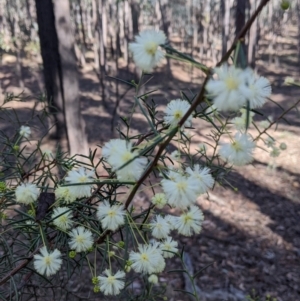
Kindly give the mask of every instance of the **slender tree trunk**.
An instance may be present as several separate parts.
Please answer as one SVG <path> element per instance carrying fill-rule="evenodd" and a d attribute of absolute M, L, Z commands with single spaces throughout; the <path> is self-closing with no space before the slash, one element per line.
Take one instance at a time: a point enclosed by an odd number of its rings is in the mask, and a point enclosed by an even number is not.
<path fill-rule="evenodd" d="M 123 41 L 124 47 L 123 53 L 124 55 L 124 59 L 126 63 L 126 66 L 129 66 L 129 58 L 128 47 L 129 33 L 128 29 L 129 15 L 129 5 L 128 0 L 124 0 L 123 3 L 124 3 L 123 10 L 123 19 L 124 37 Z"/>
<path fill-rule="evenodd" d="M 92 18 L 94 11 L 93 13 L 94 5 L 94 0 L 92 0 L 91 5 L 88 5 L 87 9 L 86 10 L 86 14 L 87 30 L 87 34 L 88 40 L 89 42 L 93 41 L 94 37 L 93 39 L 94 26 L 93 17 Z"/>
<path fill-rule="evenodd" d="M 66 132 L 67 136 L 70 155 L 81 154 L 88 155 L 88 146 L 86 136 L 84 130 L 84 124 L 81 114 L 78 81 L 78 73 L 76 63 L 74 48 L 74 34 L 72 33 L 70 13 L 69 0 L 43 0 L 45 1 L 36 0 L 37 18 L 39 27 L 39 31 L 41 50 L 44 66 L 44 74 L 48 100 L 52 104 L 52 108 L 56 121 L 56 137 L 61 138 Z"/>
<path fill-rule="evenodd" d="M 84 15 L 82 7 L 81 0 L 78 0 L 79 12 L 80 18 L 81 32 L 83 45 L 83 49 L 85 50 L 83 52 L 84 54 L 87 48 L 86 36 L 85 32 L 85 28 L 83 16 Z"/>
<path fill-rule="evenodd" d="M 102 23 L 101 30 L 101 52 L 102 50 L 101 60 L 102 68 L 104 68 L 104 73 L 106 70 L 106 59 L 107 41 L 107 17 L 106 0 L 100 0 L 100 9 L 99 14 L 100 12 L 101 25 Z"/>
<path fill-rule="evenodd" d="M 209 39 L 209 25 L 210 13 L 209 15 L 210 7 L 210 0 L 206 0 L 205 4 L 204 5 L 203 25 L 204 26 L 203 31 L 203 42 L 202 47 L 203 49 L 202 54 L 206 54 L 206 58 L 208 59 Z"/>
<path fill-rule="evenodd" d="M 227 51 L 229 39 L 229 35 L 230 17 L 230 1 L 228 0 L 221 0 L 221 6 L 222 24 L 222 55 L 224 55 Z"/>
<path fill-rule="evenodd" d="M 92 3 L 92 20 L 94 28 L 93 35 L 94 39 L 93 39 L 94 59 L 94 67 L 98 75 L 99 73 L 100 75 L 100 43 L 99 24 L 98 13 L 98 0 L 93 0 Z"/>
<path fill-rule="evenodd" d="M 140 9 L 140 5 L 137 0 L 131 0 L 130 4 L 131 8 L 132 21 L 133 35 L 137 35 L 139 32 L 139 23 Z M 118 5 L 117 3 L 116 5 Z"/>
<path fill-rule="evenodd" d="M 236 35 L 238 34 L 245 24 L 246 14 L 246 7 L 248 0 L 237 0 L 236 11 L 236 25 L 235 27 L 236 31 Z M 243 68 L 247 67 L 247 48 L 245 42 L 242 42 L 238 56 L 237 63 L 237 65 Z"/>
<path fill-rule="evenodd" d="M 196 4 L 192 6 L 192 24 L 193 32 L 192 49 L 192 56 L 195 56 L 198 52 L 198 34 L 199 24 L 199 20 L 197 20 L 197 15 L 200 9 L 198 6 L 198 4 Z"/>
<path fill-rule="evenodd" d="M 122 56 L 121 41 L 121 32 L 122 18 L 120 16 L 120 2 L 117 2 L 116 6 L 117 24 L 116 41 L 116 51 L 120 57 Z M 128 66 L 127 67 L 128 69 Z"/>
<path fill-rule="evenodd" d="M 99 63 L 100 63 L 98 76 L 100 81 L 102 100 L 104 106 L 106 106 L 105 82 L 104 78 L 106 73 L 106 52 L 107 38 L 106 9 L 106 0 L 99 0 L 99 4 L 97 7 L 97 27 L 99 42 L 99 56 L 100 60 Z"/>
<path fill-rule="evenodd" d="M 8 22 L 10 27 L 11 35 L 16 56 L 16 72 L 18 77 L 19 85 L 20 88 L 24 88 L 24 84 L 22 70 L 22 60 L 20 42 L 21 35 L 20 31 L 19 22 L 19 14 L 18 10 L 17 3 L 13 1 L 12 0 L 10 4 L 9 2 L 6 3 L 7 7 L 7 12 Z"/>
<path fill-rule="evenodd" d="M 88 147 L 83 119 L 81 115 L 78 79 L 78 73 L 74 49 L 74 41 L 75 43 L 74 35 L 72 31 L 72 27 L 70 15 L 69 0 L 53 0 L 55 15 L 55 23 L 59 45 L 59 50 L 62 73 L 62 83 L 63 97 L 65 108 L 65 117 L 67 128 L 67 133 L 70 152 L 70 155 L 81 154 L 88 155 Z"/>
<path fill-rule="evenodd" d="M 298 25 L 298 46 L 297 44 L 298 52 L 298 58 L 299 72 L 300 74 L 300 0 L 297 0 L 297 13 L 298 19 L 297 17 Z"/>
<path fill-rule="evenodd" d="M 273 4 L 272 1 L 268 7 L 268 25 L 270 29 L 269 32 L 269 36 L 270 40 L 268 50 L 269 57 L 268 58 L 269 64 L 271 64 L 273 62 L 274 50 L 273 50 L 275 38 L 275 34 L 274 34 L 272 29 L 273 21 Z"/>
<path fill-rule="evenodd" d="M 170 18 L 170 14 L 168 2 L 167 0 L 158 0 L 160 12 L 161 14 L 161 18 L 163 29 L 164 32 L 167 38 L 167 40 L 169 40 L 169 36 Z M 167 72 L 168 76 L 172 76 L 172 72 L 171 68 L 170 59 L 171 58 L 167 57 Z"/>
<path fill-rule="evenodd" d="M 66 136 L 66 128 L 64 112 L 65 111 L 64 107 L 62 85 L 62 77 L 59 52 L 58 51 L 58 39 L 55 27 L 55 20 L 52 0 L 43 0 L 45 1 L 35 0 L 37 17 L 38 29 L 42 59 L 43 59 L 43 70 L 45 85 L 50 112 L 53 114 L 55 123 L 55 133 L 50 133 L 57 139 L 59 139 Z"/>
<path fill-rule="evenodd" d="M 77 56 L 77 61 L 81 64 L 79 65 L 83 67 L 86 65 L 85 54 L 87 48 L 86 43 L 86 39 L 84 26 L 83 17 L 83 13 L 81 5 L 81 0 L 77 0 L 77 7 L 75 2 L 73 3 L 74 19 L 75 26 L 76 30 L 75 37 L 76 35 L 77 39 L 75 39 L 75 45 L 74 43 L 76 58 Z"/>
<path fill-rule="evenodd" d="M 251 28 L 250 29 L 249 33 L 248 51 L 248 62 L 252 69 L 253 68 L 254 70 L 255 66 L 255 57 L 258 40 L 258 20 L 256 19 L 253 23 Z M 255 10 L 257 5 L 257 1 L 255 0 L 251 0 L 250 3 L 250 14 L 252 14 Z"/>

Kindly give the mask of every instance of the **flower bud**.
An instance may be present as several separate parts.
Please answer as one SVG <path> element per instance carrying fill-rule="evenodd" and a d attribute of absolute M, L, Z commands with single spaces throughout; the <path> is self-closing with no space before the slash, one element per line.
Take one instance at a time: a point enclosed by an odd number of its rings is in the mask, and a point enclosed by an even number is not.
<path fill-rule="evenodd" d="M 125 245 L 124 241 L 119 241 L 118 244 L 119 248 L 124 248 Z"/>
<path fill-rule="evenodd" d="M 6 183 L 4 182 L 0 182 L 0 192 L 5 192 L 6 190 Z"/>
<path fill-rule="evenodd" d="M 1 212 L 0 213 L 0 221 L 3 220 L 4 220 L 8 217 L 7 216 L 5 213 Z"/>
<path fill-rule="evenodd" d="M 93 290 L 94 292 L 95 293 L 101 292 L 100 291 L 100 287 L 98 286 L 94 286 Z"/>
<path fill-rule="evenodd" d="M 30 209 L 30 210 L 27 211 L 27 214 L 34 217 L 35 215 L 35 210 Z"/>
<path fill-rule="evenodd" d="M 13 147 L 13 151 L 18 152 L 20 148 L 18 145 L 14 145 Z"/>
<path fill-rule="evenodd" d="M 283 0 L 281 3 L 281 8 L 284 10 L 288 10 L 290 7 L 290 1 L 286 0 Z"/>
<path fill-rule="evenodd" d="M 280 151 L 279 148 L 275 147 L 273 147 L 271 153 L 270 151 L 270 156 L 276 158 L 274 157 L 278 157 L 280 155 Z"/>
<path fill-rule="evenodd" d="M 282 150 L 286 150 L 287 148 L 286 142 L 285 144 L 284 142 L 280 144 L 279 148 Z"/>
<path fill-rule="evenodd" d="M 131 266 L 129 265 L 125 265 L 124 269 L 126 273 L 129 273 L 131 270 Z"/>
<path fill-rule="evenodd" d="M 158 283 L 158 279 L 157 275 L 153 274 L 149 276 L 148 279 L 149 282 L 154 284 Z"/>

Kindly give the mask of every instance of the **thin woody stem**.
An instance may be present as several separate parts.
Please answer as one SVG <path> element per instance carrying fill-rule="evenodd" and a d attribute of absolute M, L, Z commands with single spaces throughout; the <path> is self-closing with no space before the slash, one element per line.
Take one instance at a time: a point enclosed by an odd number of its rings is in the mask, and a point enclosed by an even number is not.
<path fill-rule="evenodd" d="M 165 142 L 161 144 L 157 153 L 155 157 L 147 169 L 144 173 L 142 177 L 141 177 L 133 188 L 127 199 L 125 204 L 125 208 L 129 208 L 128 207 L 138 189 L 150 174 L 157 163 L 163 151 L 172 139 L 177 132 L 177 128 L 181 128 L 181 127 L 186 121 L 199 104 L 204 101 L 205 87 L 211 75 L 211 69 L 208 69 L 206 77 L 203 84 L 200 92 L 197 97 L 194 101 L 189 109 L 179 122 L 178 126 L 174 132 L 171 132 L 169 138 Z M 231 47 L 216 66 L 219 66 L 229 58 L 231 53 L 233 52 L 236 46 L 238 41 L 244 37 L 248 31 L 258 15 L 264 7 L 270 0 L 262 0 L 262 1 L 256 10 L 242 29 L 238 34 L 235 39 Z"/>
<path fill-rule="evenodd" d="M 269 129 L 276 123 L 281 119 L 289 112 L 293 109 L 300 103 L 300 99 L 297 100 L 295 104 L 285 111 L 274 121 L 270 123 L 268 127 L 267 127 L 261 132 L 259 132 L 259 135 L 253 140 L 256 141 Z"/>

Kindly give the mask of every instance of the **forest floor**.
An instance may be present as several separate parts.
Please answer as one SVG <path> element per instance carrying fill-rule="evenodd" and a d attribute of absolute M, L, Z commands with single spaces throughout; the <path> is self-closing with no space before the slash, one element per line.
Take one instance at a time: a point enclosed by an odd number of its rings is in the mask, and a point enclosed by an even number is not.
<path fill-rule="evenodd" d="M 278 143 L 285 142 L 288 148 L 277 158 L 271 158 L 264 150 L 256 149 L 254 164 L 234 170 L 228 180 L 236 189 L 219 185 L 207 196 L 200 197 L 197 202 L 204 212 L 205 218 L 201 234 L 189 238 L 177 237 L 180 245 L 188 254 L 196 272 L 208 266 L 198 277 L 196 284 L 201 290 L 200 300 L 246 300 L 246 296 L 254 293 L 262 299 L 268 294 L 280 301 L 300 301 L 300 115 L 296 110 L 292 110 L 286 117 L 290 124 L 280 121 L 276 130 L 270 132 Z M 82 99 L 82 113 L 86 123 L 86 128 L 89 144 L 92 149 L 117 136 L 116 130 L 112 130 L 119 122 L 119 116 L 126 116 L 133 104 L 133 92 L 129 91 L 120 101 L 113 125 L 111 117 L 116 105 L 115 81 L 111 79 L 107 80 L 108 94 L 105 107 L 100 95 L 99 80 L 89 63 L 80 73 L 80 87 Z M 288 108 L 300 98 L 300 89 L 282 85 L 286 76 L 293 76 L 299 80 L 300 67 L 296 63 L 297 56 L 294 45 L 282 40 L 282 53 L 277 53 L 280 66 L 268 62 L 263 52 L 259 52 L 259 58 L 257 66 L 258 73 L 268 78 L 272 85 L 273 92 L 271 98 L 283 107 Z M 180 90 L 190 90 L 197 93 L 201 84 L 201 73 L 179 64 L 171 63 L 172 74 L 166 74 L 162 68 L 153 73 L 153 78 L 146 86 L 147 91 L 158 89 L 152 96 L 161 109 L 171 99 L 180 98 Z M 21 93 L 15 71 L 15 56 L 5 54 L 0 67 L 0 80 L 3 93 Z M 43 84 L 40 70 L 36 61 L 23 58 L 23 77 L 25 85 L 25 94 L 37 96 L 42 90 Z M 186 286 L 182 273 L 164 273 L 159 280 L 169 284 L 166 294 L 170 301 L 188 300 L 187 296 L 172 290 L 177 289 L 182 290 Z M 26 102 L 12 102 L 6 105 L 15 110 L 21 122 L 30 121 L 30 110 L 35 102 L 30 96 Z M 210 130 L 205 123 L 199 122 L 194 125 L 195 142 L 193 147 L 206 140 Z M 276 119 L 281 113 L 280 107 L 269 101 L 262 110 L 263 114 Z M 131 133 L 144 131 L 146 125 L 138 112 Z M 123 68 L 112 74 L 128 81 L 136 76 Z M 0 129 L 10 134 L 19 125 L 1 122 Z M 147 194 L 140 194 L 135 202 L 145 204 L 150 201 Z M 180 269 L 178 259 L 169 261 L 168 269 Z M 34 122 L 33 131 L 37 139 L 43 130 Z M 55 141 L 45 140 L 43 147 L 52 149 L 55 145 Z M 125 93 L 126 87 L 119 84 L 120 94 Z M 255 129 L 250 127 L 250 133 L 256 135 Z M 256 120 L 263 119 L 259 115 Z"/>

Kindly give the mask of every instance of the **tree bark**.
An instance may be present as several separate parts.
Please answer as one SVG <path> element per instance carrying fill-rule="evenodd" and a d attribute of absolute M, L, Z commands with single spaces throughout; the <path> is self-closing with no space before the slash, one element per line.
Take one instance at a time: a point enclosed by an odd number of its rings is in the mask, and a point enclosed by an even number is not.
<path fill-rule="evenodd" d="M 95 32 L 96 41 L 95 45 L 97 53 L 95 57 L 95 62 L 97 61 L 98 65 L 96 68 L 98 78 L 99 78 L 101 90 L 101 95 L 102 101 L 104 106 L 106 106 L 106 97 L 105 82 L 104 77 L 106 73 L 106 67 L 107 63 L 106 60 L 107 30 L 106 25 L 103 20 L 106 20 L 106 0 L 95 0 L 94 4 L 95 6 L 96 14 L 94 17 L 96 22 L 95 25 Z"/>
<path fill-rule="evenodd" d="M 255 57 L 258 40 L 258 20 L 256 19 L 253 23 L 252 27 L 250 28 L 248 36 L 249 36 L 248 43 L 248 61 L 250 66 L 254 69 L 255 67 Z M 251 7 L 250 8 L 250 14 L 252 14 L 255 10 L 257 5 L 256 0 L 251 0 L 250 3 Z"/>
<path fill-rule="evenodd" d="M 18 9 L 19 9 L 17 2 L 13 1 L 6 3 L 7 9 L 7 17 L 10 28 L 12 40 L 13 40 L 13 44 L 16 56 L 16 72 L 18 76 L 19 86 L 19 87 L 23 89 L 24 87 L 23 75 L 22 66 L 21 45 L 19 44 L 21 43 L 20 39 L 21 33 L 19 23 L 19 13 Z"/>
<path fill-rule="evenodd" d="M 76 59 L 74 49 L 74 35 L 72 31 L 72 27 L 70 15 L 69 0 L 53 0 L 55 16 L 55 24 L 59 45 L 59 51 L 62 74 L 62 88 L 65 113 L 65 119 L 67 127 L 67 132 L 70 155 L 81 154 L 88 155 L 88 145 L 85 133 L 85 128 L 82 116 L 81 115 L 78 78 L 78 72 L 76 64 Z"/>
<path fill-rule="evenodd" d="M 298 63 L 300 67 L 300 1 L 300 0 L 297 0 L 297 13 L 298 19 L 297 17 L 298 25 L 298 42 L 297 46 L 298 50 Z M 300 68 L 299 69 L 299 74 L 300 72 Z"/>
<path fill-rule="evenodd" d="M 227 52 L 229 36 L 230 17 L 230 1 L 228 0 L 221 0 L 221 6 L 222 24 L 222 55 L 223 55 Z"/>
<path fill-rule="evenodd" d="M 140 9 L 140 5 L 137 0 L 131 0 L 130 4 L 131 8 L 132 21 L 133 35 L 137 35 L 139 32 L 139 23 Z M 119 3 L 115 4 L 118 5 L 118 4 Z"/>
<path fill-rule="evenodd" d="M 43 61 L 43 67 L 44 80 L 50 112 L 53 114 L 55 123 L 55 133 L 51 133 L 57 140 L 67 136 L 64 112 L 64 107 L 62 85 L 62 76 L 58 46 L 58 39 L 55 27 L 55 20 L 52 0 L 43 0 L 45 1 L 35 0 L 38 27 L 38 31 L 40 43 L 41 53 Z"/>
<path fill-rule="evenodd" d="M 169 36 L 170 18 L 170 9 L 168 1 L 164 0 L 158 0 L 160 12 L 162 18 L 161 18 L 163 29 L 164 32 L 167 38 L 167 40 L 169 40 Z M 167 57 L 167 76 L 172 76 L 171 66 L 169 57 Z"/>
<path fill-rule="evenodd" d="M 246 14 L 246 7 L 248 0 L 237 0 L 236 11 L 236 32 L 236 36 L 245 24 Z M 241 44 L 240 50 L 237 57 L 237 66 L 244 68 L 247 66 L 247 48 L 244 40 Z"/>
<path fill-rule="evenodd" d="M 56 124 L 56 138 L 61 138 L 66 135 L 68 142 L 69 152 L 71 156 L 78 154 L 88 154 L 88 146 L 86 136 L 84 130 L 84 123 L 81 115 L 78 82 L 78 73 L 76 63 L 74 48 L 74 35 L 71 28 L 70 9 L 68 0 L 44 0 L 45 1 L 36 0 L 36 6 L 42 57 L 44 66 L 44 74 L 48 100 L 52 106 L 52 112 L 54 113 Z"/>

